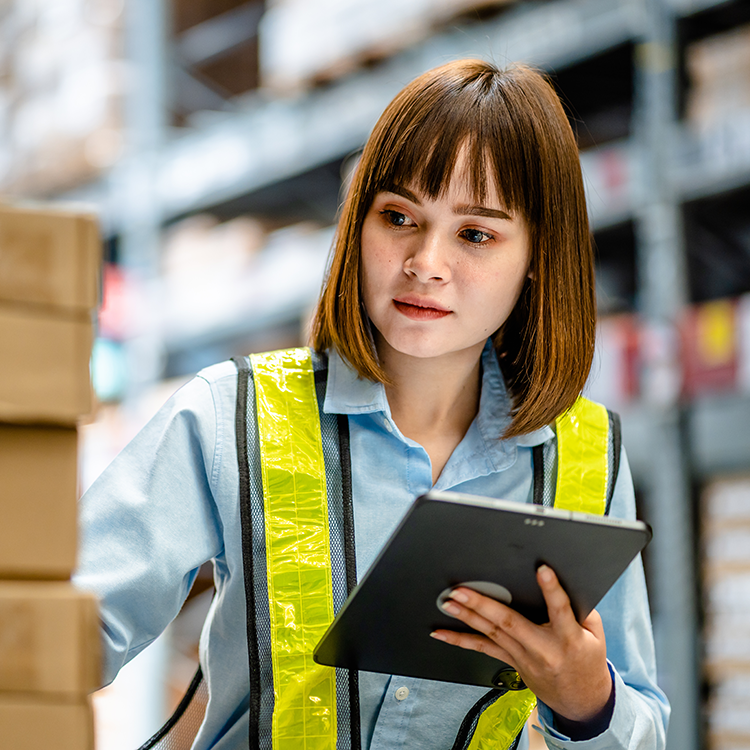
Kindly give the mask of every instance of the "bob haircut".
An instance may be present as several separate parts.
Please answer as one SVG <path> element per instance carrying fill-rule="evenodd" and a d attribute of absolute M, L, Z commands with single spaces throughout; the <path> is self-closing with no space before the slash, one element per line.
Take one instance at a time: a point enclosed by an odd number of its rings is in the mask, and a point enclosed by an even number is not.
<path fill-rule="evenodd" d="M 413 186 L 434 200 L 449 186 L 460 152 L 466 151 L 467 179 L 479 203 L 493 187 L 507 209 L 524 217 L 530 237 L 530 275 L 510 316 L 492 338 L 512 401 L 512 420 L 502 437 L 523 435 L 551 423 L 574 403 L 588 378 L 594 351 L 596 315 L 592 246 L 577 144 L 558 95 L 542 74 L 519 64 L 503 70 L 481 60 L 454 61 L 424 73 L 405 87 L 386 108 L 365 145 L 339 219 L 330 268 L 319 299 L 311 333 L 312 344 L 318 351 L 333 347 L 363 378 L 388 383 L 387 376 L 379 365 L 368 318 L 361 297 L 360 261 L 362 224 L 377 192 Z"/>

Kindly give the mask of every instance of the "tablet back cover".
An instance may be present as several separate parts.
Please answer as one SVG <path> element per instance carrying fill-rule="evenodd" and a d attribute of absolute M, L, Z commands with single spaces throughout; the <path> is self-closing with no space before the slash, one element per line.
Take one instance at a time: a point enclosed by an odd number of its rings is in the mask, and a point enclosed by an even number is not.
<path fill-rule="evenodd" d="M 648 527 L 636 529 L 614 522 L 610 525 L 554 517 L 538 506 L 519 505 L 509 511 L 480 505 L 445 500 L 450 493 L 440 493 L 440 500 L 425 496 L 418 499 L 343 607 L 314 652 L 315 661 L 326 665 L 492 687 L 499 672 L 508 666 L 488 656 L 446 644 L 428 636 L 435 628 L 470 631 L 464 624 L 440 611 L 436 601 L 446 588 L 470 581 L 488 581 L 506 587 L 513 597 L 511 606 L 535 622 L 547 621 L 546 608 L 535 578 L 536 568 L 544 562 L 554 569 L 570 597 L 579 622 L 591 611 L 650 538 Z"/>

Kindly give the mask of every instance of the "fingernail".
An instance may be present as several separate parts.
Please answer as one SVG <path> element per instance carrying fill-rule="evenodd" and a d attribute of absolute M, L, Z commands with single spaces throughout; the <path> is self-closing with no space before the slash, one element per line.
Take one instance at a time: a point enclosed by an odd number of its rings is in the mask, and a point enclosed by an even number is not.
<path fill-rule="evenodd" d="M 549 567 L 545 565 L 541 565 L 538 570 L 541 580 L 547 583 L 551 582 L 553 578 L 552 571 Z"/>
<path fill-rule="evenodd" d="M 465 603 L 468 602 L 469 598 L 467 595 L 460 591 L 455 590 L 451 592 L 450 597 L 451 598 L 461 603 Z"/>
<path fill-rule="evenodd" d="M 444 602 L 442 606 L 445 611 L 451 614 L 456 615 L 461 611 L 459 606 L 449 600 Z"/>
<path fill-rule="evenodd" d="M 444 643 L 447 639 L 443 635 L 436 632 L 431 632 L 430 635 L 431 637 L 440 641 L 444 641 Z"/>

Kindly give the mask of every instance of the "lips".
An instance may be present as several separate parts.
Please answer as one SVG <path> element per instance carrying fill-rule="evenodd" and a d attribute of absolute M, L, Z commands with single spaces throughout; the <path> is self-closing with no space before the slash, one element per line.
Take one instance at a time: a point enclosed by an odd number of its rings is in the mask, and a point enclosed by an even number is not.
<path fill-rule="evenodd" d="M 398 311 L 407 317 L 413 320 L 434 320 L 443 318 L 451 314 L 451 311 L 444 308 L 430 301 L 424 301 L 410 297 L 404 297 L 393 300 L 394 305 Z"/>

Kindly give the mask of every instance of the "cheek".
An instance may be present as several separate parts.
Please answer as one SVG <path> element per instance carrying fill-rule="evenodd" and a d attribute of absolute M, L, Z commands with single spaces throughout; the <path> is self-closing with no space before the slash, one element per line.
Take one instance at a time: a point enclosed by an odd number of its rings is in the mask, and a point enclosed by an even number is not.
<path fill-rule="evenodd" d="M 378 290 L 382 289 L 388 272 L 389 262 L 387 257 L 382 251 L 377 242 L 373 242 L 371 238 L 363 230 L 360 262 L 361 266 L 361 284 L 363 301 L 366 309 L 371 313 L 374 311 L 378 297 Z"/>
<path fill-rule="evenodd" d="M 487 312 L 492 311 L 503 322 L 512 310 L 520 296 L 526 276 L 526 267 L 520 264 L 516 267 L 500 269 L 485 276 L 483 287 L 483 294 L 477 295 L 475 301 L 477 305 L 484 305 Z"/>
<path fill-rule="evenodd" d="M 389 244 L 381 239 L 374 238 L 371 234 L 363 233 L 362 239 L 361 260 L 363 278 L 366 282 L 374 284 L 379 280 L 387 278 L 392 275 L 397 266 L 397 260 L 393 251 Z"/>

